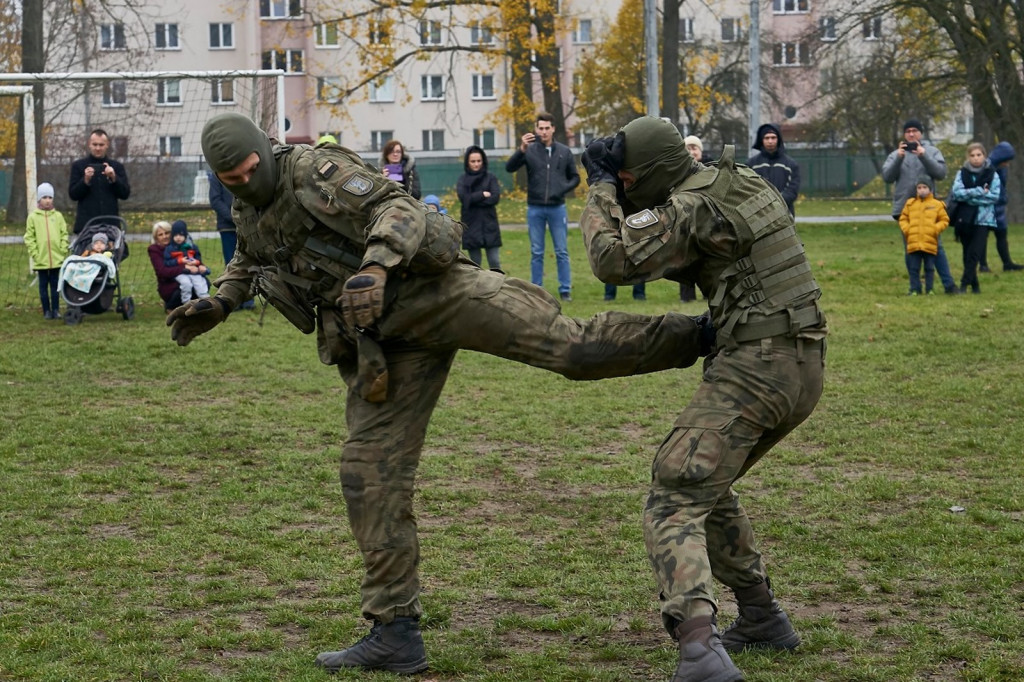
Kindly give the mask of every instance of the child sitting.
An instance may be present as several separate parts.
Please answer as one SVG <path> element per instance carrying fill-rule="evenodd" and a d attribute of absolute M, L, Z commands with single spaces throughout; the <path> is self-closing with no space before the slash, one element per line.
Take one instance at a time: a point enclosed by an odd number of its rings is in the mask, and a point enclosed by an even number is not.
<path fill-rule="evenodd" d="M 185 272 L 175 277 L 179 285 L 182 304 L 186 303 L 194 297 L 199 298 L 209 296 L 209 286 L 205 276 L 209 271 L 207 267 L 202 264 L 200 251 L 188 236 L 186 221 L 178 220 L 171 225 L 171 240 L 164 252 L 164 259 L 167 266 L 179 265 L 185 267 Z"/>
<path fill-rule="evenodd" d="M 930 176 L 923 176 L 918 179 L 916 187 L 917 195 L 906 201 L 899 219 L 900 228 L 905 237 L 907 257 L 906 261 L 910 282 L 909 295 L 915 296 L 921 294 L 920 270 L 923 263 L 925 271 L 925 293 L 933 294 L 933 286 L 936 255 L 938 251 L 938 236 L 950 223 L 944 204 L 932 195 L 932 180 Z"/>
<path fill-rule="evenodd" d="M 91 246 L 80 255 L 84 257 L 95 255 L 102 255 L 112 259 L 112 252 L 109 237 L 104 233 L 100 232 L 94 236 Z"/>

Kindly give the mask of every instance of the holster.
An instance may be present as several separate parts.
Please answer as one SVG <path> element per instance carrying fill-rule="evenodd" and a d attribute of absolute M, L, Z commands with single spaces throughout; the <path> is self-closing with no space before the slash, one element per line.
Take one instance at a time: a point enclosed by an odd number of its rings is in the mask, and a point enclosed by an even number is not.
<path fill-rule="evenodd" d="M 384 402 L 387 398 L 388 378 L 388 371 L 385 357 L 383 351 L 377 341 L 364 332 L 357 332 L 356 337 L 358 358 L 357 363 L 357 374 L 354 389 L 362 399 L 372 403 Z"/>

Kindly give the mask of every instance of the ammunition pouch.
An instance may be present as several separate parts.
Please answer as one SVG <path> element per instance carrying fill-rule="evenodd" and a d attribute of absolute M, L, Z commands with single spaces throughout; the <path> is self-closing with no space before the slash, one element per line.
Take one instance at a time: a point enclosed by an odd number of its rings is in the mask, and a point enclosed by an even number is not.
<path fill-rule="evenodd" d="M 313 333 L 316 329 L 316 314 L 314 309 L 296 289 L 282 278 L 282 273 L 277 266 L 259 266 L 251 269 L 255 290 L 260 295 L 286 318 L 293 325 L 305 334 Z"/>

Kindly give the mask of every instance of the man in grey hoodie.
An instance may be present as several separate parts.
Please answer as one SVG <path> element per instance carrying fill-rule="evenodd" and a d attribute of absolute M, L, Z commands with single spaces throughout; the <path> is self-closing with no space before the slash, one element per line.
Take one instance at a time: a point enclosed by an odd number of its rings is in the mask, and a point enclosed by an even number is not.
<path fill-rule="evenodd" d="M 929 142 L 923 139 L 923 126 L 918 119 L 908 119 L 903 126 L 904 139 L 900 142 L 898 148 L 889 154 L 882 167 L 882 178 L 887 183 L 895 183 L 893 189 L 892 215 L 897 224 L 905 202 L 916 194 L 916 186 L 919 178 L 924 175 L 931 177 L 935 181 L 943 179 L 947 173 L 946 162 L 940 150 Z M 947 257 L 939 236 L 935 265 L 946 294 L 959 294 L 959 289 L 951 274 Z M 905 261 L 907 256 L 904 248 Z"/>

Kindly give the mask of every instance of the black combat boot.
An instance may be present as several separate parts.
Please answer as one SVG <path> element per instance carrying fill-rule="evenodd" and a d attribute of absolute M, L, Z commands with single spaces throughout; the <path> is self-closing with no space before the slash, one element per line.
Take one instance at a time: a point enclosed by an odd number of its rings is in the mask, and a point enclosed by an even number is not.
<path fill-rule="evenodd" d="M 425 671 L 428 666 L 418 618 L 400 617 L 385 625 L 376 621 L 369 634 L 349 648 L 341 651 L 320 653 L 315 660 L 316 665 L 332 673 L 344 668 L 356 668 L 382 670 L 409 675 Z"/>
<path fill-rule="evenodd" d="M 734 590 L 739 608 L 739 614 L 735 621 L 724 631 L 721 638 L 725 649 L 730 652 L 737 653 L 749 648 L 767 648 L 785 650 L 796 648 L 800 643 L 800 638 L 793 628 L 787 615 L 775 599 L 770 587 L 770 583 L 766 581 L 748 588 Z"/>
<path fill-rule="evenodd" d="M 686 620 L 675 627 L 673 634 L 680 646 L 680 659 L 672 682 L 742 682 L 744 678 L 723 647 L 713 616 L 703 616 Z"/>

